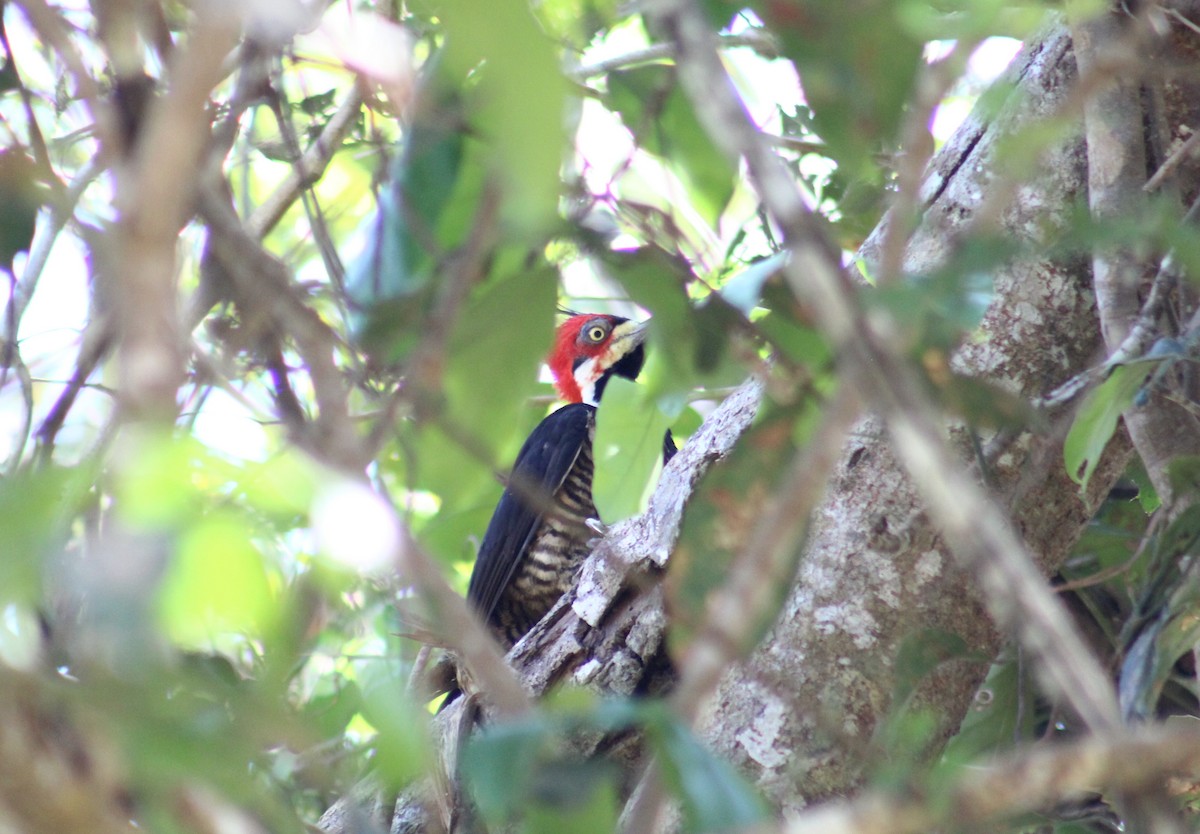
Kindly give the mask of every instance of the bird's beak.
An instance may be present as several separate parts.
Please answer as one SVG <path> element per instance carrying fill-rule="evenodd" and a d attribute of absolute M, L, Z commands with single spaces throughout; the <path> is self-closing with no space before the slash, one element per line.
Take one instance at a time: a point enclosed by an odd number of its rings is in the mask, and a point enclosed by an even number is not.
<path fill-rule="evenodd" d="M 649 329 L 649 320 L 641 322 L 626 321 L 620 324 L 613 330 L 607 354 L 614 361 L 619 359 L 640 345 L 644 343 Z"/>

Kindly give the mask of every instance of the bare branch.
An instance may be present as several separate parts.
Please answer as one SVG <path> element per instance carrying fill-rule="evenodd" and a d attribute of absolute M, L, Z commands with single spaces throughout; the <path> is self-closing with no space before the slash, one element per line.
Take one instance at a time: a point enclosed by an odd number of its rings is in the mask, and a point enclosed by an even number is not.
<path fill-rule="evenodd" d="M 1200 774 L 1200 729 L 1176 726 L 1168 727 L 1145 727 L 1053 745 L 1043 745 L 1009 755 L 991 765 L 966 770 L 932 803 L 927 796 L 897 797 L 874 793 L 849 803 L 832 803 L 799 815 L 781 827 L 761 829 L 758 834 L 776 831 L 788 834 L 912 834 L 944 828 L 973 829 L 1030 812 L 1045 811 L 1064 800 L 1099 791 L 1136 793 L 1149 789 L 1162 791 L 1169 776 Z"/>
<path fill-rule="evenodd" d="M 223 76 L 222 63 L 241 33 L 224 14 L 210 10 L 201 11 L 185 45 L 176 51 L 168 71 L 169 88 L 165 96 L 151 101 L 130 168 L 119 176 L 116 201 L 121 215 L 117 228 L 121 270 L 117 285 L 116 321 L 120 344 L 122 380 L 121 402 L 129 417 L 167 420 L 175 418 L 177 391 L 184 378 L 183 345 L 177 313 L 175 248 L 181 228 L 189 216 L 197 188 L 203 154 L 210 133 L 207 103 L 212 86 Z"/>

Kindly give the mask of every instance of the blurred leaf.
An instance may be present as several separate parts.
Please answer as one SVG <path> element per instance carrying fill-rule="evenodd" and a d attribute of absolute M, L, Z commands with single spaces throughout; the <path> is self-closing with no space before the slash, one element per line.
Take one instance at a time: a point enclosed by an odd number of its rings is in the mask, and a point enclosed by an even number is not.
<path fill-rule="evenodd" d="M 303 705 L 303 715 L 306 722 L 324 739 L 337 739 L 344 733 L 348 724 L 362 708 L 363 702 L 362 693 L 353 681 L 341 681 L 336 690 L 328 694 L 314 696 Z"/>
<path fill-rule="evenodd" d="M 297 519 L 308 511 L 319 487 L 328 477 L 311 459 L 295 449 L 288 449 L 259 464 L 248 465 L 240 476 L 238 482 L 245 500 L 261 511 Z"/>
<path fill-rule="evenodd" d="M 521 262 L 514 271 L 498 273 L 476 290 L 455 323 L 449 341 L 443 377 L 446 404 L 445 415 L 454 426 L 462 427 L 492 448 L 512 438 L 525 403 L 537 384 L 537 370 L 551 342 L 558 278 L 556 270 L 542 262 L 532 266 Z"/>
<path fill-rule="evenodd" d="M 819 330 L 800 323 L 784 313 L 774 312 L 756 320 L 755 325 L 771 340 L 772 344 L 781 350 L 794 362 L 817 371 L 826 369 L 832 363 L 833 353 L 828 343 Z"/>
<path fill-rule="evenodd" d="M 987 659 L 972 651 L 960 635 L 945 630 L 930 628 L 906 636 L 902 641 L 895 660 L 895 687 L 893 701 L 896 705 L 905 703 L 924 679 L 947 661 L 967 658 L 982 662 Z"/>
<path fill-rule="evenodd" d="M 546 725 L 535 720 L 526 722 L 506 722 L 489 728 L 484 732 L 472 737 L 462 752 L 461 767 L 463 775 L 484 818 L 493 824 L 500 824 L 509 820 L 521 806 L 531 791 L 533 772 L 550 730 Z"/>
<path fill-rule="evenodd" d="M 1089 393 L 1081 405 L 1064 442 L 1064 457 L 1068 475 L 1085 490 L 1098 462 L 1114 432 L 1121 413 L 1132 405 L 1133 398 L 1145 376 L 1145 369 L 1135 366 L 1118 366 L 1102 384 Z"/>
<path fill-rule="evenodd" d="M 688 189 L 692 204 L 710 226 L 715 227 L 733 192 L 735 168 L 713 144 L 696 118 L 690 102 L 677 84 L 674 66 L 656 64 L 608 73 L 607 106 L 621 115 L 623 123 L 635 136 L 640 148 L 663 159 Z"/>
<path fill-rule="evenodd" d="M 0 533 L 4 554 L 0 561 L 0 603 L 18 602 L 32 605 L 40 603 L 44 560 L 65 537 L 79 498 L 91 473 L 87 471 L 47 467 L 0 480 Z"/>
<path fill-rule="evenodd" d="M 1182 455 L 1174 458 L 1167 463 L 1167 474 L 1174 496 L 1200 495 L 1200 457 L 1192 455 Z M 1149 480 L 1147 475 L 1144 480 Z"/>
<path fill-rule="evenodd" d="M 663 437 L 671 421 L 648 397 L 645 389 L 634 382 L 615 376 L 608 383 L 597 414 L 593 453 L 595 464 L 593 499 L 602 519 L 609 524 L 632 516 L 642 511 L 652 485 L 652 478 L 662 461 Z"/>
<path fill-rule="evenodd" d="M 403 681 L 396 680 L 392 689 L 375 688 L 364 693 L 363 713 L 378 733 L 374 741 L 375 756 L 372 762 L 373 771 L 391 790 L 400 789 L 427 773 L 434 760 L 431 740 L 428 734 L 427 714 L 404 696 Z"/>
<path fill-rule="evenodd" d="M 1012 246 L 1008 242 L 983 240 L 964 246 L 947 265 L 930 274 L 915 275 L 885 286 L 864 291 L 862 297 L 867 307 L 878 307 L 888 311 L 892 320 L 904 333 L 904 342 L 914 354 L 918 355 L 932 348 L 947 352 L 958 346 L 964 335 L 978 326 L 995 296 L 991 276 L 993 270 L 1012 255 Z"/>
<path fill-rule="evenodd" d="M 472 109 L 472 123 L 490 147 L 489 170 L 507 186 L 502 215 L 507 225 L 523 234 L 541 233 L 555 221 L 559 191 L 559 171 L 567 145 L 564 127 L 567 88 L 555 46 L 538 25 L 527 4 L 516 0 L 498 0 L 489 4 L 485 15 L 473 0 L 446 0 L 440 5 L 446 40 L 445 65 L 461 78 L 471 77 L 468 94 Z"/>
<path fill-rule="evenodd" d="M 226 513 L 215 513 L 190 526 L 181 537 L 177 551 L 169 564 L 158 594 L 159 613 L 165 630 L 179 645 L 205 647 L 215 635 L 226 632 L 257 634 L 277 617 L 276 604 L 260 553 L 251 542 L 244 522 Z"/>
<path fill-rule="evenodd" d="M 468 143 L 453 116 L 457 105 L 451 95 L 428 105 L 438 111 L 415 119 L 392 166 L 389 182 L 379 196 L 378 209 L 363 229 L 366 239 L 364 251 L 347 269 L 347 293 L 355 315 L 352 321 L 357 337 L 370 350 L 393 362 L 403 358 L 415 343 L 431 303 L 426 292 L 440 257 L 467 237 L 482 185 L 481 170 L 477 159 L 468 158 Z M 454 208 L 454 223 L 446 219 Z"/>
<path fill-rule="evenodd" d="M 695 323 L 695 312 L 688 299 L 685 287 L 690 274 L 685 263 L 656 247 L 650 246 L 633 251 L 614 251 L 603 254 L 603 262 L 608 271 L 628 293 L 631 300 L 651 312 L 648 356 L 654 358 L 661 373 L 650 374 L 655 369 L 644 370 L 640 379 L 655 396 L 677 399 L 692 390 L 696 382 L 696 358 L 700 345 Z M 721 334 L 717 351 L 723 346 L 725 334 Z"/>
<path fill-rule="evenodd" d="M 18 253 L 27 251 L 34 236 L 37 214 L 45 200 L 38 182 L 38 169 L 33 159 L 20 150 L 9 148 L 0 151 L 0 267 L 11 272 L 14 259 Z"/>
<path fill-rule="evenodd" d="M 970 14 L 963 14 L 959 4 L 940 4 L 920 2 L 904 2 L 897 4 L 897 18 L 907 32 L 922 40 L 949 40 L 954 39 L 973 40 L 993 36 L 1000 36 L 1024 39 L 1043 26 L 1051 6 L 1043 2 L 1014 2 L 1010 0 L 973 0 L 970 5 Z M 1104 7 L 1097 5 L 1097 10 Z"/>
<path fill-rule="evenodd" d="M 764 285 L 770 279 L 779 274 L 788 261 L 790 253 L 786 250 L 755 262 L 725 282 L 720 291 L 721 296 L 748 318 L 759 305 L 762 298 Z"/>
<path fill-rule="evenodd" d="M 544 0 L 534 7 L 534 13 L 554 40 L 568 43 L 581 50 L 589 44 L 597 33 L 609 26 L 617 18 L 618 0 Z"/>
<path fill-rule="evenodd" d="M 767 805 L 732 765 L 716 756 L 699 742 L 689 729 L 672 716 L 663 711 L 658 713 L 658 720 L 647 723 L 647 733 L 661 764 L 665 781 L 682 806 L 684 820 L 683 831 L 693 834 L 734 829 L 751 826 L 767 819 L 771 813 Z"/>
<path fill-rule="evenodd" d="M 617 812 L 616 771 L 612 764 L 600 759 L 583 760 L 562 753 L 560 735 L 565 728 L 561 721 L 536 718 L 496 725 L 473 737 L 463 751 L 461 763 L 462 772 L 482 815 L 493 827 L 518 820 L 523 824 L 517 830 L 550 834 L 568 830 L 600 833 L 613 830 Z M 588 717 L 583 715 L 582 723 L 590 725 Z M 581 720 L 577 716 L 571 723 L 576 726 Z"/>
<path fill-rule="evenodd" d="M 143 528 L 157 528 L 177 525 L 194 516 L 204 508 L 196 500 L 198 493 L 213 492 L 234 482 L 236 473 L 235 468 L 219 459 L 193 438 L 151 433 L 142 433 L 131 439 L 118 475 L 117 489 L 118 507 L 126 523 Z"/>
<path fill-rule="evenodd" d="M 949 357 L 940 351 L 931 349 L 922 357 L 927 380 L 934 389 L 936 399 L 950 412 L 964 418 L 972 427 L 1003 428 L 1021 428 L 1035 423 L 1039 417 L 1026 399 L 989 380 L 953 373 L 949 366 Z"/>

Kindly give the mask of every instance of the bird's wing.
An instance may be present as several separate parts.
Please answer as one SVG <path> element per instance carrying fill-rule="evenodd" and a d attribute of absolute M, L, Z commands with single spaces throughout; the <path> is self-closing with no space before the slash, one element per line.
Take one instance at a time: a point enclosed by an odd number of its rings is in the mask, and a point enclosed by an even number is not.
<path fill-rule="evenodd" d="M 496 607 L 518 564 L 530 545 L 549 501 L 568 475 L 589 435 L 595 408 L 584 403 L 571 403 L 559 409 L 543 419 L 526 440 L 517 457 L 509 482 L 494 512 L 480 547 L 468 588 L 468 600 L 484 620 L 490 623 Z"/>

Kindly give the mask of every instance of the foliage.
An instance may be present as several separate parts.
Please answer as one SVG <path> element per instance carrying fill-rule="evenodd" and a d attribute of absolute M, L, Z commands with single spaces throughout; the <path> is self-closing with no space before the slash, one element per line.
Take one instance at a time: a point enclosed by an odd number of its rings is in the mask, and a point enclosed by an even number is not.
<path fill-rule="evenodd" d="M 461 593 L 509 463 L 551 401 L 538 372 L 560 307 L 651 317 L 650 358 L 638 384 L 612 381 L 598 417 L 596 503 L 606 523 L 639 514 L 656 482 L 665 429 L 682 444 L 729 389 L 754 371 L 769 376 L 768 401 L 741 446 L 702 482 L 687 513 L 666 585 L 672 657 L 684 668 L 755 524 L 817 432 L 845 372 L 831 340 L 780 274 L 789 262 L 780 229 L 697 107 L 653 18 L 610 0 L 467 2 L 252 4 L 238 12 L 152 3 L 85 6 L 18 0 L 1 6 L 0 267 L 8 277 L 1 335 L 0 690 L 28 686 L 50 709 L 0 716 L 67 739 L 122 798 L 113 818 L 155 831 L 236 829 L 221 812 L 273 831 L 301 831 L 363 778 L 396 792 L 437 769 L 431 709 L 411 694 L 420 637 L 448 640 L 438 603 L 404 563 L 407 553 L 430 559 Z M 969 52 L 992 36 L 1028 37 L 1045 19 L 1040 3 L 885 1 L 703 3 L 746 106 L 821 217 L 821 232 L 847 261 L 905 185 L 896 152 L 909 138 L 929 52 L 957 39 L 939 106 L 966 110 L 990 80 L 967 70 Z M 641 734 L 689 831 L 705 832 L 761 823 L 768 804 L 734 766 L 706 748 L 667 698 L 541 706 L 521 721 L 491 725 L 465 746 L 462 772 L 482 819 L 531 831 L 612 831 L 632 785 L 613 763 L 564 752 L 587 734 Z M 1197 551 L 1188 516 L 1151 529 L 1149 478 L 1135 467 L 1143 505 L 1110 499 L 1064 571 L 1064 581 L 1093 582 L 1077 599 L 1113 657 L 1126 648 L 1120 695 L 1137 717 L 1195 710 L 1196 578 L 1181 565 Z M 873 275 L 856 290 L 865 318 L 891 321 L 894 342 L 940 410 L 974 430 L 1035 421 L 1027 399 L 956 372 L 953 352 L 977 339 L 999 266 L 1027 255 L 1017 243 L 971 233 L 931 275 Z M 1064 726 L 1009 653 L 993 661 L 985 700 L 942 754 L 916 691 L 947 663 L 980 662 L 950 630 L 911 635 L 896 658 L 893 712 L 864 744 L 875 783 L 930 791 L 980 757 Z M 1086 490 L 1123 414 L 1190 371 L 1195 345 L 1176 342 L 1119 366 L 1080 405 L 1064 449 L 1066 471 Z M 1087 217 L 1047 235 L 1069 257 L 1103 240 L 1138 241 L 1198 265 L 1196 236 L 1168 207 L 1110 225 Z M 784 546 L 787 573 L 729 651 L 731 662 L 769 635 L 801 556 L 800 538 Z M 1067 129 L 1052 119 L 1015 143 L 1005 164 L 1018 171 Z M 197 149 L 177 171 L 153 167 L 187 140 Z M 145 274 L 176 304 L 161 305 L 134 277 Z M 1196 490 L 1182 465 L 1177 502 Z M 0 782 L 17 763 L 0 750 Z M 214 798 L 204 814 L 188 804 L 198 795 Z"/>

